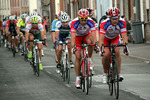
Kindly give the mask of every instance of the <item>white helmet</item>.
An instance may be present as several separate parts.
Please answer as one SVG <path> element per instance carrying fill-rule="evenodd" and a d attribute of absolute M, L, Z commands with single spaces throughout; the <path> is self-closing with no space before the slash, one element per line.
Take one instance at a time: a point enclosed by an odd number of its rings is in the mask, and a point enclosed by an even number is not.
<path fill-rule="evenodd" d="M 9 20 L 15 20 L 15 15 L 14 17 L 13 15 L 9 17 Z"/>
<path fill-rule="evenodd" d="M 65 12 L 63 12 L 60 17 L 60 21 L 63 22 L 71 21 L 70 20 L 70 16 Z"/>
<path fill-rule="evenodd" d="M 21 18 L 24 19 L 28 16 L 28 15 L 24 13 L 24 14 L 21 15 Z"/>
<path fill-rule="evenodd" d="M 30 18 L 32 16 L 38 16 L 38 13 L 36 12 L 31 12 L 30 14 Z"/>
<path fill-rule="evenodd" d="M 57 14 L 57 18 L 60 20 L 61 15 L 63 12 L 64 11 L 59 11 Z"/>

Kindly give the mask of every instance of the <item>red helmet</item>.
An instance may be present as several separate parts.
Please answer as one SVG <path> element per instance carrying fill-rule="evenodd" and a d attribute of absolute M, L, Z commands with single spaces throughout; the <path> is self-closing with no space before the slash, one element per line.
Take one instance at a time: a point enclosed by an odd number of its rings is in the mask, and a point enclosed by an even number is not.
<path fill-rule="evenodd" d="M 119 17 L 120 15 L 120 10 L 117 8 L 114 7 L 112 8 L 108 11 L 108 15 L 111 17 Z"/>
<path fill-rule="evenodd" d="M 86 8 L 86 10 L 88 10 L 90 16 L 93 16 L 94 12 L 94 10 L 90 8 Z"/>
<path fill-rule="evenodd" d="M 78 12 L 78 16 L 81 17 L 85 18 L 89 16 L 89 12 L 85 9 L 80 9 Z"/>

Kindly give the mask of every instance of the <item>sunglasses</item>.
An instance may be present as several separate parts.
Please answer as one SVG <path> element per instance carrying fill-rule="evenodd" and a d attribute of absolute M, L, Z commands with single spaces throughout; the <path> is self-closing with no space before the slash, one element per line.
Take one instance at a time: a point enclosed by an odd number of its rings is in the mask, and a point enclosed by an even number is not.
<path fill-rule="evenodd" d="M 80 17 L 79 16 L 80 20 L 85 21 L 87 21 L 88 17 L 82 18 L 84 17 Z"/>

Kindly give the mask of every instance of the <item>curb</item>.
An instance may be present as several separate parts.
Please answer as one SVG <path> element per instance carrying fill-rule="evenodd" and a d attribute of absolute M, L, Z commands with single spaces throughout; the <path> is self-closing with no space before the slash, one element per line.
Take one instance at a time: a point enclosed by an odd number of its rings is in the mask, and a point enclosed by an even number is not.
<path fill-rule="evenodd" d="M 121 54 L 121 56 L 131 58 L 141 60 L 146 63 L 149 64 L 150 64 L 150 59 L 145 58 L 141 57 L 134 56 L 132 55 L 127 56 L 123 54 Z"/>

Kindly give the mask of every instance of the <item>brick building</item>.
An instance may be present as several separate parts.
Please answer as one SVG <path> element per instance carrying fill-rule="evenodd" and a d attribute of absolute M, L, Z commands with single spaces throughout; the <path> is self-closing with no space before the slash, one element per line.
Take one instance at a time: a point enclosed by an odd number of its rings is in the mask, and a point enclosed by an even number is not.
<path fill-rule="evenodd" d="M 28 0 L 0 0 L 0 17 L 4 17 L 9 15 L 13 15 L 20 16 L 20 14 L 25 13 L 29 13 L 29 4 Z"/>

